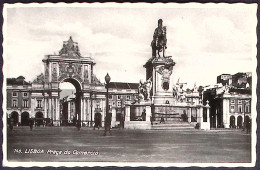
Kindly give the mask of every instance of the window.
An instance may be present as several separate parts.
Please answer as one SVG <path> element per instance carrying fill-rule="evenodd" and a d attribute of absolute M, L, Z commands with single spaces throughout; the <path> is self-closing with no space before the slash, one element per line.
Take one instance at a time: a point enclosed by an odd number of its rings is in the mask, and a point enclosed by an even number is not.
<path fill-rule="evenodd" d="M 109 95 L 109 99 L 113 99 L 113 96 L 111 95 Z"/>
<path fill-rule="evenodd" d="M 112 105 L 115 106 L 115 102 L 113 102 Z"/>
<path fill-rule="evenodd" d="M 238 105 L 238 112 L 240 113 L 244 112 L 243 111 L 242 105 Z"/>
<path fill-rule="evenodd" d="M 13 107 L 17 107 L 17 99 L 13 99 L 12 101 L 12 105 Z"/>
<path fill-rule="evenodd" d="M 242 104 L 242 100 L 238 100 L 238 104 Z"/>
<path fill-rule="evenodd" d="M 236 106 L 232 105 L 230 107 L 230 112 L 235 112 L 235 107 Z"/>
<path fill-rule="evenodd" d="M 127 95 L 126 98 L 128 100 L 132 99 L 131 98 L 131 96 Z"/>
<path fill-rule="evenodd" d="M 121 107 L 121 101 L 118 101 L 117 104 L 118 107 Z"/>
<path fill-rule="evenodd" d="M 117 95 L 117 100 L 121 100 L 121 96 L 119 95 Z"/>
<path fill-rule="evenodd" d="M 37 100 L 37 108 L 41 108 L 42 107 L 41 102 L 42 104 L 42 100 Z"/>
<path fill-rule="evenodd" d="M 235 100 L 233 99 L 231 99 L 231 104 L 235 104 Z"/>
<path fill-rule="evenodd" d="M 23 106 L 24 108 L 28 108 L 28 100 L 23 100 Z"/>
<path fill-rule="evenodd" d="M 17 97 L 17 92 L 13 92 L 13 97 Z"/>
<path fill-rule="evenodd" d="M 246 113 L 250 113 L 250 105 L 246 105 L 245 107 L 245 111 Z"/>
<path fill-rule="evenodd" d="M 23 95 L 24 97 L 28 97 L 28 93 L 26 92 L 24 92 Z"/>

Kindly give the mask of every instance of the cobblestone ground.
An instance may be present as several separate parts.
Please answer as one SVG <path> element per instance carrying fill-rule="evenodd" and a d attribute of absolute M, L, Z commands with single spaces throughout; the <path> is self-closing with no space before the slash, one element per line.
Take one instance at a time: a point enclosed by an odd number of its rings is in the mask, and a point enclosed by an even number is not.
<path fill-rule="evenodd" d="M 104 130 L 95 130 L 84 127 L 79 131 L 74 127 L 37 127 L 30 131 L 29 127 L 14 127 L 13 132 L 8 129 L 7 136 L 7 161 L 20 161 L 18 162 L 30 161 L 45 162 L 72 161 L 93 162 L 91 161 L 120 162 L 137 162 L 184 163 L 195 163 L 244 162 L 251 162 L 251 135 L 247 134 L 241 130 L 209 131 L 189 130 L 191 131 L 149 130 L 123 130 L 113 129 L 111 135 L 107 136 L 103 136 Z M 37 152 L 30 150 L 37 149 Z"/>

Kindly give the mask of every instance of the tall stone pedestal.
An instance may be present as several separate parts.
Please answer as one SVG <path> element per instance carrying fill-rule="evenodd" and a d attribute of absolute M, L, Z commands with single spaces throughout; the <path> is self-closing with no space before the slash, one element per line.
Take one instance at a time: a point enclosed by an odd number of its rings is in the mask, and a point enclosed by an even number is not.
<path fill-rule="evenodd" d="M 148 61 L 144 66 L 146 69 L 146 80 L 151 79 L 152 81 L 152 91 L 151 89 L 152 103 L 155 104 L 172 104 L 172 105 L 176 104 L 175 98 L 173 96 L 173 80 L 172 76 L 173 67 L 176 63 L 170 58 L 172 57 L 163 57 L 159 58 L 153 58 L 148 60 Z"/>

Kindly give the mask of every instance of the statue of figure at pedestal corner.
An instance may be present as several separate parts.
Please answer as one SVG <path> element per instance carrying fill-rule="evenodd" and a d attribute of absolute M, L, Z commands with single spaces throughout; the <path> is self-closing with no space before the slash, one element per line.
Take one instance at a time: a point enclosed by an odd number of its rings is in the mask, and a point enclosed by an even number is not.
<path fill-rule="evenodd" d="M 140 81 L 138 89 L 139 99 L 147 101 L 151 99 L 151 95 L 152 83 L 152 78 L 150 78 L 145 82 L 144 83 L 141 79 Z"/>
<path fill-rule="evenodd" d="M 145 83 L 141 80 L 140 80 L 138 89 L 139 99 L 145 99 L 146 93 Z"/>
<path fill-rule="evenodd" d="M 165 57 L 165 49 L 167 49 L 167 45 L 166 30 L 166 26 L 163 26 L 163 21 L 164 20 L 160 19 L 158 21 L 158 27 L 155 29 L 152 42 L 151 41 L 152 53 L 152 57 L 155 58 L 159 58 L 161 57 L 160 54 L 162 51 L 162 56 Z"/>
<path fill-rule="evenodd" d="M 147 100 L 150 100 L 151 98 L 152 82 L 152 77 L 150 77 L 146 82 L 146 87 L 145 85 L 146 89 L 147 95 Z"/>
<path fill-rule="evenodd" d="M 175 86 L 177 93 L 177 98 L 176 96 L 177 100 L 177 101 L 181 102 L 181 103 L 185 101 L 185 96 L 184 92 L 183 87 L 184 84 L 188 84 L 186 83 L 180 83 L 179 80 L 179 78 L 177 82 L 176 81 L 176 86 Z"/>
<path fill-rule="evenodd" d="M 178 97 L 178 89 L 174 84 L 172 88 L 173 96 L 173 97 L 177 99 Z"/>

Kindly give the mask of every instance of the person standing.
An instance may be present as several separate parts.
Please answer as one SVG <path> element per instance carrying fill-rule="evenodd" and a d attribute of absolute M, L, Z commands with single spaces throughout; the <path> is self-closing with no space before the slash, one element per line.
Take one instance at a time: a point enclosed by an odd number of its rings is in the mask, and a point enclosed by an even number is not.
<path fill-rule="evenodd" d="M 14 119 L 12 117 L 10 120 L 9 127 L 12 132 L 13 129 Z"/>
<path fill-rule="evenodd" d="M 125 115 L 121 114 L 120 125 L 121 125 L 121 129 L 124 129 L 124 123 L 125 119 L 124 121 L 124 116 Z"/>
<path fill-rule="evenodd" d="M 100 113 L 96 113 L 95 115 L 94 122 L 95 123 L 94 126 L 94 131 L 96 127 L 97 128 L 98 128 L 99 131 L 100 123 Z"/>
<path fill-rule="evenodd" d="M 146 110 L 144 108 L 141 116 L 143 121 L 147 120 L 146 119 Z"/>
<path fill-rule="evenodd" d="M 246 120 L 246 128 L 248 134 L 251 130 L 251 122 L 249 118 L 247 122 Z"/>
<path fill-rule="evenodd" d="M 30 131 L 31 130 L 32 131 L 34 123 L 34 121 L 31 117 L 29 120 Z"/>
<path fill-rule="evenodd" d="M 151 125 L 153 125 L 153 118 L 154 117 L 150 116 Z"/>

